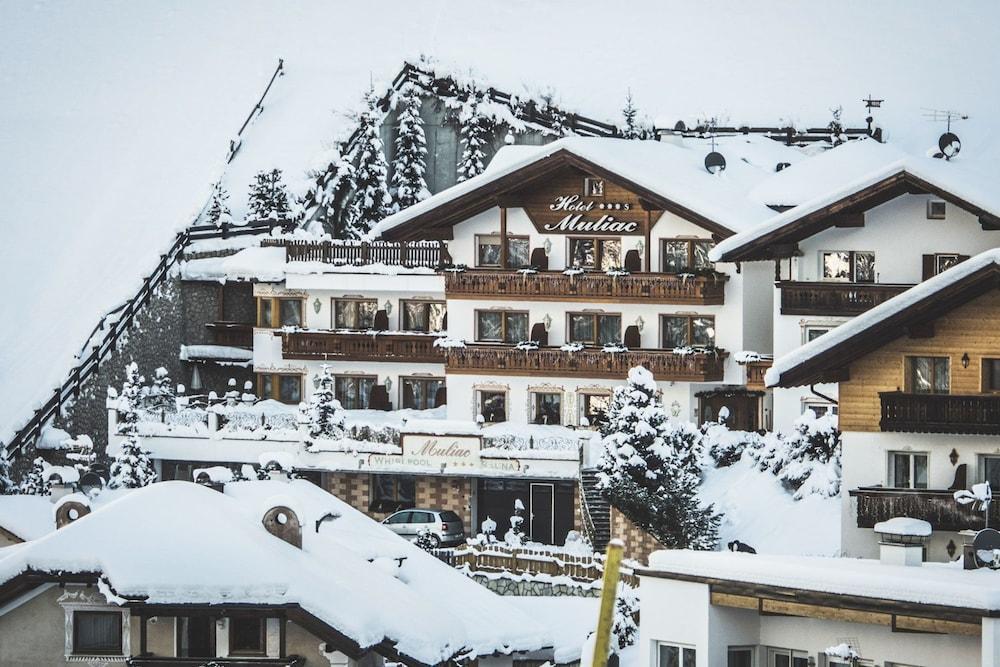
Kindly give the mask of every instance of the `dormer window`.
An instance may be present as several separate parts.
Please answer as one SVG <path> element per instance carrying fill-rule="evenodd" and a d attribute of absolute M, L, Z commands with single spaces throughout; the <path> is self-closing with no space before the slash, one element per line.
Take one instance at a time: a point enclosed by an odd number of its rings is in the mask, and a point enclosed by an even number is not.
<path fill-rule="evenodd" d="M 927 203 L 927 219 L 938 220 L 943 220 L 946 216 L 946 202 L 941 200 L 929 200 Z"/>
<path fill-rule="evenodd" d="M 823 280 L 851 282 L 858 283 L 874 283 L 876 278 L 875 267 L 875 252 L 845 251 L 823 251 L 821 255 L 821 272 Z"/>

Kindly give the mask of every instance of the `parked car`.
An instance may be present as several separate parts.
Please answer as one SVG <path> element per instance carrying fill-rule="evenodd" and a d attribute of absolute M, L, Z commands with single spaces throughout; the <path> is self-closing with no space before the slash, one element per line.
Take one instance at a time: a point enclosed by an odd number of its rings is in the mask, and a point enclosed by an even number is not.
<path fill-rule="evenodd" d="M 428 529 L 433 547 L 446 546 L 451 546 L 463 543 L 465 539 L 465 534 L 462 520 L 454 511 L 432 509 L 413 508 L 399 511 L 384 519 L 382 523 L 394 532 L 411 541 L 415 540 L 422 529 Z"/>

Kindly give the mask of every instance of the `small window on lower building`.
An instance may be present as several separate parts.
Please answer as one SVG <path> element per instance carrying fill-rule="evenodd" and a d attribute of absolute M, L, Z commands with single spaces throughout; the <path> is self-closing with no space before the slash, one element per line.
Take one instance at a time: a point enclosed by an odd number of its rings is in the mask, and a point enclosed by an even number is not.
<path fill-rule="evenodd" d="M 335 395 L 343 408 L 351 410 L 362 409 L 368 409 L 371 392 L 377 380 L 374 376 L 336 376 L 335 381 Z"/>
<path fill-rule="evenodd" d="M 768 648 L 768 656 L 767 667 L 809 667 L 809 658 L 806 652 L 796 650 Z"/>
<path fill-rule="evenodd" d="M 562 392 L 531 392 L 532 422 L 535 424 L 561 424 L 561 406 Z"/>
<path fill-rule="evenodd" d="M 445 385 L 445 380 L 441 378 L 401 378 L 401 404 L 403 408 L 422 410 L 438 407 L 437 399 L 441 390 Z"/>
<path fill-rule="evenodd" d="M 754 667 L 754 659 L 755 649 L 752 647 L 729 647 L 727 657 L 727 667 Z"/>
<path fill-rule="evenodd" d="M 832 327 L 824 326 L 805 325 L 803 328 L 802 343 L 807 343 L 829 332 Z"/>
<path fill-rule="evenodd" d="M 832 403 L 816 401 L 807 401 L 803 403 L 802 412 L 804 414 L 808 411 L 812 411 L 816 417 L 820 417 L 831 414 L 836 416 L 839 413 L 839 409 L 838 405 Z"/>
<path fill-rule="evenodd" d="M 395 512 L 401 509 L 409 508 L 415 506 L 415 491 L 416 485 L 415 478 L 411 476 L 377 474 L 371 476 L 370 484 L 371 492 L 369 511 L 376 512 Z"/>
<path fill-rule="evenodd" d="M 123 620 L 121 612 L 113 611 L 74 611 L 73 616 L 73 653 L 85 655 L 121 655 L 123 651 L 122 630 Z"/>
<path fill-rule="evenodd" d="M 196 616 L 194 617 L 178 617 L 176 621 L 177 637 L 177 657 L 194 658 L 207 658 L 216 656 L 215 619 L 210 616 Z"/>
<path fill-rule="evenodd" d="M 506 392 L 502 391 L 488 390 L 479 390 L 479 412 L 487 423 L 495 423 L 507 421 L 507 408 L 506 403 L 507 399 Z"/>
<path fill-rule="evenodd" d="M 664 643 L 659 643 L 657 653 L 657 667 L 695 667 L 696 663 L 696 652 L 694 648 Z"/>
<path fill-rule="evenodd" d="M 286 374 L 258 374 L 258 389 L 261 399 L 272 399 L 288 404 L 297 404 L 302 401 L 302 376 Z"/>
<path fill-rule="evenodd" d="M 1000 489 L 1000 456 L 983 456 L 981 460 L 982 481 L 989 481 L 991 489 Z"/>
<path fill-rule="evenodd" d="M 592 428 L 597 428 L 605 421 L 611 398 L 610 393 L 579 393 L 578 404 L 580 407 L 580 425 Z"/>
<path fill-rule="evenodd" d="M 889 478 L 892 488 L 911 489 L 928 489 L 928 455 L 924 453 L 902 452 L 889 452 Z"/>
<path fill-rule="evenodd" d="M 230 617 L 229 622 L 229 654 L 235 656 L 266 656 L 266 619 L 259 617 Z"/>
<path fill-rule="evenodd" d="M 992 358 L 984 358 L 982 361 L 982 388 L 983 392 L 1000 392 L 1000 359 Z"/>
<path fill-rule="evenodd" d="M 927 200 L 927 219 L 942 220 L 946 218 L 946 202 L 941 200 Z"/>

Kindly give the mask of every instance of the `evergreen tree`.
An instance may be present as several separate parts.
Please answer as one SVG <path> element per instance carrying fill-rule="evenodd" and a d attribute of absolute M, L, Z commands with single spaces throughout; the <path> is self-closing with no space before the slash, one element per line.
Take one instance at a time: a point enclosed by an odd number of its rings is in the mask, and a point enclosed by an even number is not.
<path fill-rule="evenodd" d="M 230 196 L 220 181 L 214 184 L 212 198 L 206 216 L 207 223 L 212 225 L 219 226 L 232 223 L 231 212 L 226 202 Z"/>
<path fill-rule="evenodd" d="M 458 175 L 457 180 L 461 182 L 485 172 L 487 160 L 487 149 L 491 146 L 495 124 L 492 118 L 483 112 L 482 105 L 485 94 L 473 87 L 461 109 L 458 118 L 460 125 L 460 140 L 463 147 L 463 152 L 457 170 Z"/>
<path fill-rule="evenodd" d="M 121 442 L 120 449 L 110 468 L 109 488 L 141 488 L 154 482 L 157 476 L 148 452 L 141 447 L 138 435 L 133 433 Z"/>
<path fill-rule="evenodd" d="M 119 435 L 131 436 L 137 433 L 138 412 L 142 398 L 143 385 L 144 379 L 138 372 L 138 366 L 134 361 L 125 366 L 125 378 L 123 382 L 121 392 L 116 394 L 113 388 L 109 387 L 109 396 L 117 396 L 118 425 L 116 430 Z"/>
<path fill-rule="evenodd" d="M 395 196 L 395 201 L 397 209 L 404 209 L 430 196 L 424 176 L 426 167 L 426 142 L 422 119 L 420 115 L 421 99 L 417 87 L 408 82 L 400 91 L 397 103 L 399 126 L 399 130 L 395 143 L 395 155 L 393 166 L 392 188 Z"/>
<path fill-rule="evenodd" d="M 382 115 L 377 106 L 378 100 L 373 88 L 365 96 L 366 104 L 358 119 L 359 125 L 358 140 L 352 156 L 352 161 L 355 165 L 353 182 L 354 190 L 345 220 L 344 237 L 352 239 L 360 238 L 370 232 L 372 225 L 394 212 L 388 186 L 388 169 L 380 134 Z"/>
<path fill-rule="evenodd" d="M 302 404 L 302 421 L 307 425 L 310 438 L 341 439 L 344 435 L 345 413 L 340 403 L 335 396 L 335 377 L 330 366 L 323 364 L 319 379 L 319 385 L 314 391 L 308 404 Z"/>
<path fill-rule="evenodd" d="M 45 462 L 40 456 L 33 461 L 31 468 L 24 477 L 20 486 L 20 493 L 26 495 L 49 495 L 50 491 L 49 485 L 44 475 Z"/>
<path fill-rule="evenodd" d="M 146 404 L 152 409 L 172 412 L 176 410 L 176 399 L 173 385 L 167 371 L 164 367 L 159 367 L 154 372 L 154 377 L 151 385 L 148 389 L 146 400 Z"/>
<path fill-rule="evenodd" d="M 337 152 L 331 159 L 325 171 L 316 175 L 316 183 L 312 191 L 312 204 L 305 213 L 305 218 L 309 221 L 319 220 L 324 229 L 336 238 L 348 238 L 346 228 L 346 209 L 355 173 L 354 166 Z"/>
<path fill-rule="evenodd" d="M 282 171 L 276 168 L 269 171 L 261 171 L 256 174 L 255 181 L 251 184 L 248 196 L 247 220 L 286 220 L 290 218 L 291 210 L 287 189 L 282 180 Z"/>
<path fill-rule="evenodd" d="M 0 495 L 9 495 L 17 493 L 18 489 L 11 476 L 11 471 L 9 459 L 5 448 L 0 445 Z"/>
<path fill-rule="evenodd" d="M 524 527 L 524 514 L 525 508 L 521 498 L 515 498 L 513 506 L 513 514 L 510 518 L 510 528 L 505 535 L 505 541 L 512 546 L 519 546 L 523 542 L 525 534 Z"/>
<path fill-rule="evenodd" d="M 630 369 L 627 386 L 615 388 L 605 424 L 601 428 L 604 450 L 599 465 L 599 483 L 605 497 L 630 520 L 669 548 L 713 549 L 717 541 L 720 518 L 711 507 L 701 509 L 696 492 L 701 478 L 697 460 L 701 445 L 698 432 L 691 424 L 671 422 L 657 395 L 658 391 L 652 374 L 643 367 Z"/>
<path fill-rule="evenodd" d="M 622 112 L 624 123 L 622 131 L 622 137 L 630 140 L 643 138 L 644 135 L 638 123 L 638 110 L 634 104 L 630 88 L 627 93 L 625 106 Z"/>

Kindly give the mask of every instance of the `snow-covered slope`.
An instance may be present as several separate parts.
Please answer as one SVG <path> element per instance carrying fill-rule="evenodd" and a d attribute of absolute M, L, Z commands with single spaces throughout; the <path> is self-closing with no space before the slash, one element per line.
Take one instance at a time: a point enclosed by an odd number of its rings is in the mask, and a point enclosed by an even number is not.
<path fill-rule="evenodd" d="M 993 83 L 996 57 L 991 34 L 1000 17 L 1000 5 L 989 1 L 960 3 L 911 2 L 904 13 L 893 0 L 839 2 L 834 19 L 850 30 L 829 30 L 830 7 L 763 0 L 720 6 L 638 0 L 612 14 L 630 25 L 627 38 L 595 43 L 590 36 L 609 17 L 607 4 L 596 0 L 513 1 L 493 4 L 425 3 L 286 3 L 228 0 L 209 3 L 185 0 L 167 5 L 110 0 L 101 3 L 7 2 L 0 3 L 0 231 L 0 286 L 0 441 L 59 383 L 100 314 L 129 296 L 165 249 L 175 228 L 188 223 L 222 170 L 226 148 L 272 72 L 278 57 L 285 57 L 287 75 L 280 79 L 226 175 L 234 215 L 241 214 L 248 179 L 260 168 L 280 167 L 293 185 L 344 125 L 344 111 L 355 107 L 370 81 L 391 78 L 404 58 L 427 52 L 453 71 L 481 75 L 489 84 L 518 93 L 553 86 L 562 105 L 597 118 L 615 119 L 629 87 L 641 109 L 653 118 L 719 115 L 733 123 L 776 123 L 780 117 L 807 124 L 826 123 L 831 106 L 845 105 L 844 121 L 857 126 L 864 116 L 857 100 L 871 91 L 887 99 L 881 118 L 892 140 L 906 141 L 915 152 L 932 145 L 941 128 L 920 118 L 920 106 L 953 106 L 973 116 L 958 127 L 964 146 L 961 161 L 992 163 L 1000 142 L 994 113 L 1000 93 Z M 687 26 L 711 26 L 711 30 L 677 28 L 679 16 Z"/>

